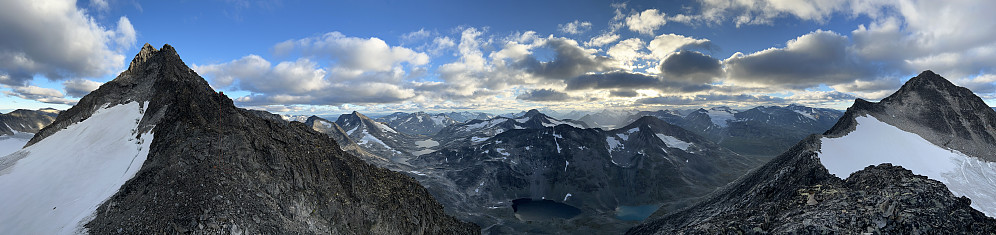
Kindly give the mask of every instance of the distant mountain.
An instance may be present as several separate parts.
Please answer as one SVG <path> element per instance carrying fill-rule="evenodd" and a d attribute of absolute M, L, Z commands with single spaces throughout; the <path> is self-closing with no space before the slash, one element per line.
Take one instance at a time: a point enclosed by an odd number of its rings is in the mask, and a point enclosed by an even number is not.
<path fill-rule="evenodd" d="M 896 93 L 876 103 L 858 99 L 830 130 L 821 135 L 810 136 L 766 164 L 709 196 L 696 205 L 675 212 L 657 212 L 662 215 L 630 230 L 631 234 L 711 233 L 716 234 L 747 233 L 805 233 L 964 234 L 990 233 L 996 229 L 996 184 L 988 178 L 996 173 L 996 151 L 996 113 L 968 89 L 956 86 L 932 71 L 926 71 L 906 82 Z"/>
<path fill-rule="evenodd" d="M 532 109 L 518 116 L 512 117 L 497 117 L 486 120 L 479 119 L 460 124 L 452 125 L 445 127 L 432 137 L 433 141 L 437 141 L 444 147 L 459 147 L 472 145 L 509 130 L 522 129 L 541 129 L 547 127 L 551 127 L 563 124 L 573 126 L 577 128 L 589 128 L 586 124 L 582 122 L 573 120 L 561 120 L 550 117 L 542 113 L 535 109 Z"/>
<path fill-rule="evenodd" d="M 813 108 L 796 105 L 787 106 L 761 106 L 742 111 L 738 111 L 727 107 L 716 107 L 691 111 L 683 117 L 676 111 L 661 110 L 654 112 L 639 112 L 627 119 L 635 120 L 643 116 L 653 116 L 684 128 L 709 139 L 740 154 L 751 155 L 774 156 L 786 150 L 800 140 L 811 134 L 822 133 L 834 125 L 843 112 L 831 109 Z"/>
<path fill-rule="evenodd" d="M 397 112 L 374 120 L 384 123 L 396 130 L 403 133 L 411 135 L 432 135 L 437 133 L 443 128 L 450 125 L 461 123 L 449 117 L 445 114 L 432 114 L 432 115 L 422 112 L 409 113 Z"/>
<path fill-rule="evenodd" d="M 462 147 L 445 148 L 436 152 L 419 156 L 409 162 L 417 168 L 424 169 L 414 175 L 448 208 L 456 211 L 455 215 L 485 227 L 485 233 L 560 233 L 564 232 L 605 233 L 619 233 L 632 224 L 618 219 L 616 211 L 627 206 L 677 207 L 733 180 L 746 172 L 753 164 L 750 160 L 683 129 L 652 117 L 646 117 L 619 129 L 604 131 L 600 129 L 585 129 L 570 125 L 550 125 L 545 122 L 548 118 L 534 109 L 517 120 L 500 118 L 469 124 L 481 126 L 526 125 L 521 128 L 506 130 L 493 137 Z M 506 212 L 510 201 L 521 198 L 550 199 L 580 208 L 582 216 L 558 223 L 522 222 Z"/>
<path fill-rule="evenodd" d="M 604 128 L 614 128 L 625 125 L 631 123 L 632 120 L 628 120 L 628 118 L 638 112 L 633 111 L 619 110 L 606 110 L 608 109 L 595 113 L 587 114 L 577 119 L 593 127 Z"/>
<path fill-rule="evenodd" d="M 212 90 L 206 81 L 185 65 L 172 47 L 166 44 L 160 51 L 146 44 L 124 72 L 84 97 L 73 107 L 59 114 L 55 121 L 38 132 L 24 149 L 0 159 L 0 211 L 16 213 L 0 213 L 0 234 L 124 233 L 129 234 L 181 233 L 208 234 L 230 233 L 235 234 L 377 234 L 382 233 L 477 234 L 480 228 L 446 215 L 429 193 L 412 178 L 368 164 L 340 149 L 334 140 L 297 122 L 276 121 L 274 115 L 237 108 L 229 98 Z"/>
<path fill-rule="evenodd" d="M 45 108 L 46 109 L 32 110 L 19 109 L 5 114 L 0 114 L 0 136 L 7 135 L 12 135 L 17 132 L 26 133 L 36 133 L 47 125 L 53 122 L 60 111 L 55 109 Z"/>
<path fill-rule="evenodd" d="M 417 151 L 425 149 L 417 143 L 429 137 L 409 135 L 396 130 L 384 123 L 376 121 L 358 112 L 355 111 L 350 114 L 342 114 L 335 122 L 345 133 L 349 138 L 365 150 L 376 155 L 390 160 L 393 162 L 404 164 L 410 158 L 414 156 Z"/>
<path fill-rule="evenodd" d="M 488 120 L 497 116 L 491 114 L 479 112 L 468 112 L 458 112 L 440 113 L 447 117 L 461 123 L 466 122 L 477 119 L 478 120 Z"/>

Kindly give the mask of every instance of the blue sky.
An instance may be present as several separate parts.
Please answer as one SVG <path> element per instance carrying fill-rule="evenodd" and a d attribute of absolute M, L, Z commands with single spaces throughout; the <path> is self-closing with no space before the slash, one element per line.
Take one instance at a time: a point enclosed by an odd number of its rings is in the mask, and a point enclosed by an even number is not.
<path fill-rule="evenodd" d="M 805 104 L 810 106 L 845 108 L 856 98 L 879 99 L 896 90 L 907 79 L 928 68 L 977 93 L 993 106 L 996 102 L 996 18 L 984 9 L 996 9 L 992 1 L 794 1 L 772 0 L 744 1 L 705 0 L 697 1 L 313 1 L 149 1 L 115 0 L 81 1 L 54 0 L 50 1 L 8 1 L 0 4 L 0 31 L 0 43 L 0 113 L 19 108 L 53 107 L 63 109 L 122 71 L 144 43 L 173 45 L 187 64 L 243 107 L 282 113 L 331 115 L 357 110 L 372 113 L 425 110 L 435 112 L 462 110 L 505 112 L 541 107 L 563 110 L 634 109 L 648 110 L 704 107 L 722 105 L 745 108 L 761 105 Z"/>

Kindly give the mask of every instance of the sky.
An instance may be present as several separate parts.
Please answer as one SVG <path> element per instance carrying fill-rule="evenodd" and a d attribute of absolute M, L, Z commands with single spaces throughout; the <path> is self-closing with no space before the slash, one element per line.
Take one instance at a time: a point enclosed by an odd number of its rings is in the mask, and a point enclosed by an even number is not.
<path fill-rule="evenodd" d="M 13 0 L 0 2 L 0 112 L 48 107 L 66 109 L 101 84 L 117 77 L 146 42 L 158 48 L 167 43 L 175 47 L 184 62 L 239 106 L 285 114 L 333 115 L 357 110 L 365 113 L 477 111 L 500 113 L 536 108 L 595 111 L 604 109 L 649 110 L 727 106 L 744 109 L 758 106 L 794 104 L 843 109 L 859 98 L 876 101 L 896 91 L 904 81 L 927 69 L 975 92 L 992 106 L 996 106 L 996 18 L 996 1 L 866 0 L 789 1 L 785 0 L 599 1 L 290 1 L 260 0 L 148 1 L 126 0 Z"/>

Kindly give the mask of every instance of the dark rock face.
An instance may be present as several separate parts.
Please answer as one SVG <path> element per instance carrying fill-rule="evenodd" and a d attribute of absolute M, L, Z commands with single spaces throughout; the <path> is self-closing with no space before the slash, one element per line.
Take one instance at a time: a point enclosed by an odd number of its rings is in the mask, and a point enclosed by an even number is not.
<path fill-rule="evenodd" d="M 173 48 L 166 44 L 160 51 L 146 44 L 128 70 L 81 100 L 79 104 L 59 115 L 54 123 L 35 136 L 34 143 L 71 124 L 87 117 L 105 104 L 120 104 L 132 101 L 149 101 L 140 128 L 155 133 L 149 155 L 139 172 L 98 208 L 99 213 L 86 226 L 89 232 L 97 234 L 124 233 L 142 234 L 163 233 L 238 233 L 261 234 L 294 233 L 350 233 L 471 234 L 479 232 L 479 228 L 446 215 L 429 193 L 412 178 L 370 165 L 340 149 L 334 140 L 298 122 L 277 121 L 260 112 L 236 108 L 228 97 L 214 92 L 203 79 L 183 64 Z"/>
<path fill-rule="evenodd" d="M 876 104 L 858 99 L 831 129 L 822 136 L 814 135 L 808 137 L 766 164 L 706 197 L 702 202 L 675 212 L 664 213 L 630 230 L 629 234 L 678 234 L 785 233 L 831 233 L 956 234 L 976 234 L 996 231 L 996 221 L 971 207 L 970 199 L 953 195 L 943 183 L 917 175 L 901 167 L 884 164 L 854 172 L 845 181 L 831 175 L 821 163 L 819 157 L 821 138 L 844 136 L 857 128 L 855 117 L 862 115 L 872 115 L 881 121 L 919 135 L 930 140 L 946 130 L 958 130 L 957 126 L 967 123 L 992 123 L 985 120 L 994 112 L 987 107 L 977 105 L 982 101 L 966 89 L 954 86 L 934 73 L 927 71 L 911 80 L 894 94 Z M 995 132 L 983 128 L 964 132 L 967 144 L 945 146 L 966 153 L 979 149 L 991 148 L 994 142 L 986 142 L 985 137 Z M 929 119 L 909 104 L 915 104 L 936 114 Z M 950 125 L 937 124 L 950 121 Z"/>
<path fill-rule="evenodd" d="M 519 233 L 524 232 L 549 233 L 572 232 L 617 233 L 634 223 L 617 220 L 614 216 L 616 207 L 666 203 L 665 208 L 674 208 L 705 194 L 739 177 L 754 165 L 751 161 L 690 132 L 652 117 L 646 117 L 617 130 L 583 129 L 564 124 L 549 127 L 508 130 L 491 138 L 469 146 L 445 149 L 417 157 L 409 162 L 418 169 L 432 169 L 415 176 L 455 215 L 486 227 L 485 233 Z M 569 221 L 523 223 L 511 216 L 510 201 L 520 198 L 551 199 L 582 209 L 582 215 Z"/>
<path fill-rule="evenodd" d="M 37 132 L 54 121 L 59 112 L 60 111 L 52 109 L 30 110 L 19 109 L 5 114 L 0 114 L 0 136 L 7 135 L 13 135 L 14 132 L 33 133 Z"/>

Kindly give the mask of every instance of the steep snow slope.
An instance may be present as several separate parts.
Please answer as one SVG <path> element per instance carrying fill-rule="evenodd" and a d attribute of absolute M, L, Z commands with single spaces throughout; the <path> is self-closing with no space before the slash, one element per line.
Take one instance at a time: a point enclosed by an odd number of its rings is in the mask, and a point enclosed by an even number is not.
<path fill-rule="evenodd" d="M 861 170 L 870 165 L 885 163 L 901 166 L 913 172 L 944 183 L 955 196 L 965 196 L 972 199 L 972 207 L 991 217 L 996 217 L 996 169 L 995 165 L 953 150 L 944 149 L 929 142 L 918 135 L 900 130 L 869 115 L 856 117 L 857 129 L 843 137 L 833 138 L 823 137 L 819 159 L 830 173 L 845 180 L 851 173 Z"/>
<path fill-rule="evenodd" d="M 107 107 L 96 112 L 88 119 L 70 126 L 27 148 L 1 158 L 0 160 L 0 192 L 0 230 L 0 234 L 67 234 L 78 233 L 84 223 L 91 219 L 97 207 L 111 196 L 140 169 L 147 156 L 153 137 L 151 133 L 136 133 L 138 123 L 143 115 L 143 108 L 136 101 L 125 104 Z"/>

